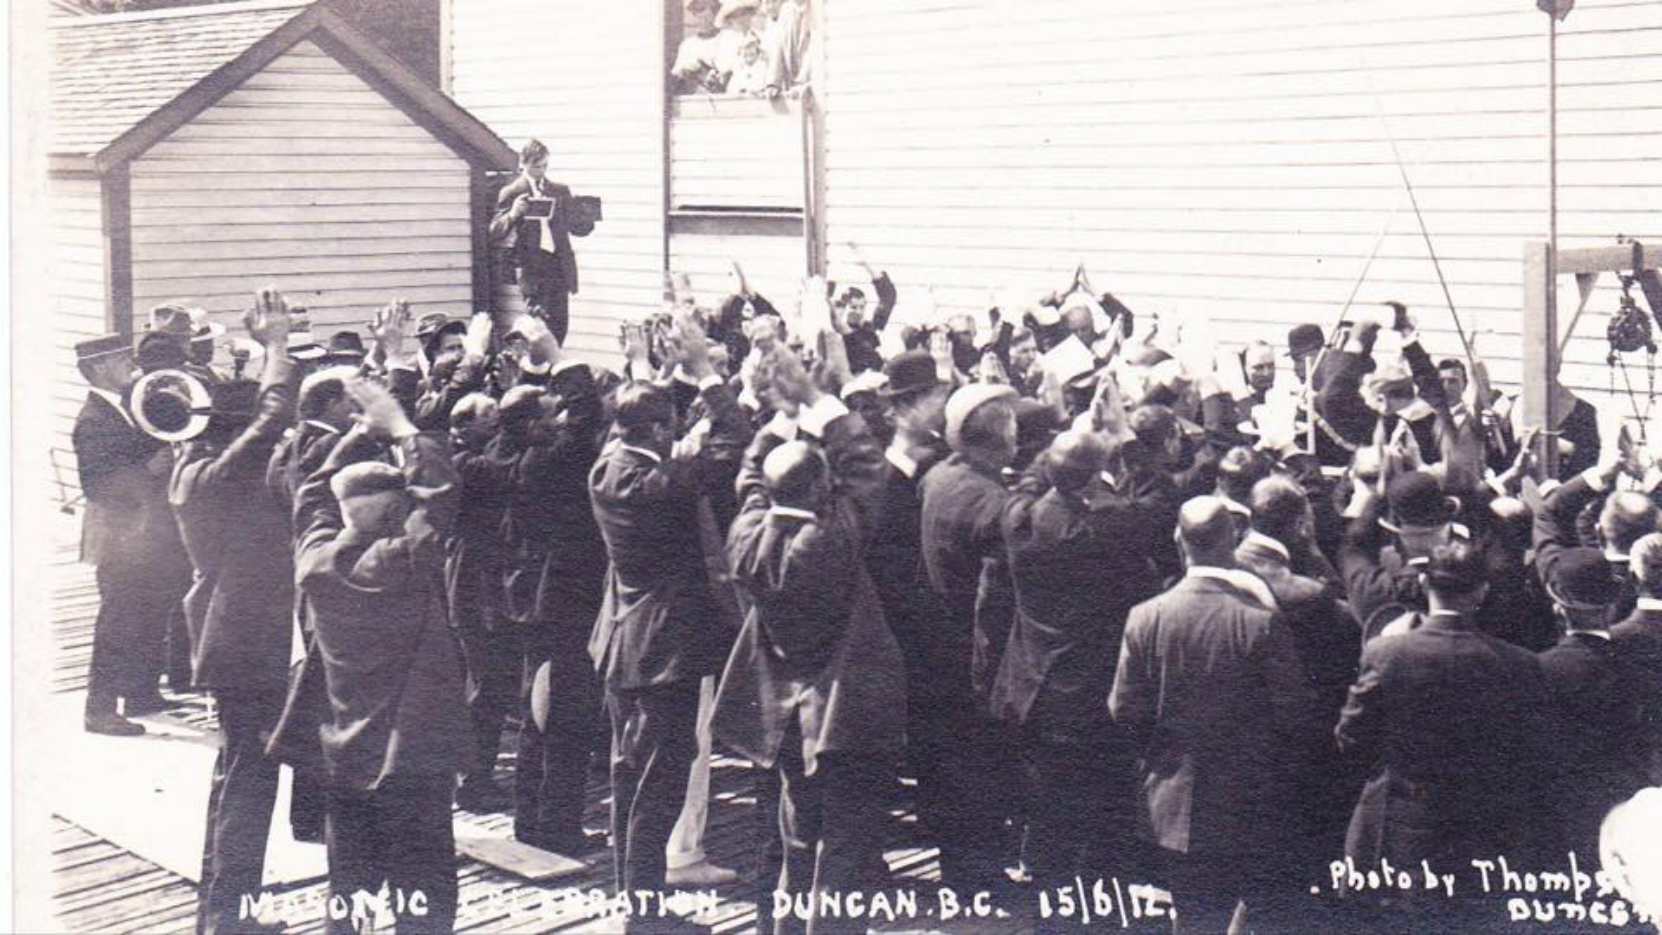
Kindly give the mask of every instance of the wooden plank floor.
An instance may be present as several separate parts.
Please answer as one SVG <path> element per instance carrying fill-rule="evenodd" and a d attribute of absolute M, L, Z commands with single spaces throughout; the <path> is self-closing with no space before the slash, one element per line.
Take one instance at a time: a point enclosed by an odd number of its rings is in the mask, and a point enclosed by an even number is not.
<path fill-rule="evenodd" d="M 65 932 L 192 932 L 197 893 L 192 883 L 55 815 L 51 845 L 56 915 Z M 605 931 L 614 926 L 581 917 L 556 896 L 565 887 L 610 889 L 610 853 L 603 849 L 583 856 L 591 866 L 582 874 L 547 888 L 473 861 L 463 860 L 459 868 L 460 896 L 458 932 L 538 932 Z M 713 862 L 740 870 L 741 883 L 721 888 L 715 912 L 696 919 L 721 934 L 755 931 L 755 917 L 747 883 L 758 838 L 751 769 L 740 761 L 718 756 L 712 770 L 712 793 L 705 847 Z M 84 691 L 97 599 L 91 568 L 76 563 L 74 549 L 64 545 L 55 552 L 52 609 L 56 656 L 52 681 L 55 692 Z M 939 877 L 934 851 L 911 840 L 912 816 L 896 808 L 887 855 L 895 886 L 924 886 Z M 322 932 L 323 880 L 274 892 L 276 906 L 290 933 Z M 591 830 L 605 829 L 608 799 L 600 757 L 591 771 L 584 825 Z M 174 713 L 197 726 L 212 728 L 212 713 L 201 697 L 163 692 L 178 704 Z M 504 834 L 512 819 L 507 814 L 461 815 L 468 824 Z M 506 787 L 509 772 L 499 767 L 498 782 Z M 511 768 L 511 743 L 502 760 Z M 918 928 L 916 923 L 886 928 Z"/>

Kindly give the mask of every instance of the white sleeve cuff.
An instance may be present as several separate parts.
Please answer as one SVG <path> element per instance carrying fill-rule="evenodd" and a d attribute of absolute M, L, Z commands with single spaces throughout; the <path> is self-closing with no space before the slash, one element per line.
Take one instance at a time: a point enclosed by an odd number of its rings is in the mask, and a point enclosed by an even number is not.
<path fill-rule="evenodd" d="M 833 395 L 824 394 L 810 406 L 804 407 L 799 411 L 796 422 L 803 431 L 817 438 L 822 438 L 826 427 L 833 421 L 849 412 L 848 408 Z"/>
<path fill-rule="evenodd" d="M 1656 490 L 1658 486 L 1662 486 L 1662 470 L 1655 466 L 1648 468 L 1640 481 L 1640 490 L 1648 494 Z"/>
<path fill-rule="evenodd" d="M 1591 489 L 1597 492 L 1604 492 L 1607 486 L 1599 468 L 1595 466 L 1584 470 L 1580 475 L 1585 481 Z"/>
<path fill-rule="evenodd" d="M 698 382 L 698 388 L 701 392 L 710 388 L 723 385 L 725 380 L 718 374 L 711 374 Z"/>

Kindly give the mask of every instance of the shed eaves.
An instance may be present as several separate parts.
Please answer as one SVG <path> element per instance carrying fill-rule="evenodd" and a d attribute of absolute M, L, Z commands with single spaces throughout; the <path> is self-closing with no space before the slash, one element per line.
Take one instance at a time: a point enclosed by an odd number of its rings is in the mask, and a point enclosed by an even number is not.
<path fill-rule="evenodd" d="M 74 17 L 62 20 L 54 29 L 51 154 L 82 156 L 95 155 L 135 125 L 304 11 L 308 2 L 256 3 L 196 6 L 157 14 Z"/>

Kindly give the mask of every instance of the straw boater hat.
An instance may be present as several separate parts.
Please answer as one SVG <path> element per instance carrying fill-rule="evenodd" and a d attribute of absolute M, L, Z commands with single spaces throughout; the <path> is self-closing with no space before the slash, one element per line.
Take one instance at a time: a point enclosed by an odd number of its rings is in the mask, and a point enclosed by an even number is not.
<path fill-rule="evenodd" d="M 964 425 L 977 410 L 986 405 L 1001 400 L 1014 400 L 1019 396 L 1011 387 L 997 384 L 969 384 L 956 390 L 948 400 L 945 409 L 945 432 L 948 443 L 955 451 L 962 451 L 962 432 Z"/>

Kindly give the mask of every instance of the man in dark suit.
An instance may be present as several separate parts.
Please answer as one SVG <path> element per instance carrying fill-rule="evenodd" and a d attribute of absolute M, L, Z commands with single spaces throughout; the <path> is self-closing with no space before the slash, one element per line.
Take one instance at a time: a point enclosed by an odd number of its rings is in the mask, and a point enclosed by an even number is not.
<path fill-rule="evenodd" d="M 1275 617 L 1275 600 L 1262 580 L 1233 566 L 1238 537 L 1229 509 L 1220 499 L 1207 496 L 1184 503 L 1178 517 L 1178 542 L 1187 569 L 1184 578 L 1168 592 L 1134 607 L 1129 614 L 1109 706 L 1116 723 L 1129 732 L 1142 753 L 1146 815 L 1155 840 L 1169 861 L 1168 881 L 1179 918 L 1173 928 L 1178 933 L 1223 931 L 1237 913 L 1269 907 L 1286 797 L 1286 751 L 1300 749 L 1312 728 L 1307 697 L 1291 635 Z"/>
<path fill-rule="evenodd" d="M 588 649 L 601 676 L 612 727 L 612 823 L 618 890 L 661 889 L 665 881 L 665 848 L 685 797 L 689 772 L 697 747 L 695 736 L 700 680 L 719 668 L 728 651 L 699 536 L 698 505 L 702 482 L 713 469 L 701 452 L 706 444 L 719 448 L 747 436 L 750 428 L 732 393 L 710 364 L 707 339 L 690 316 L 681 315 L 670 340 L 672 354 L 699 386 L 711 418 L 682 435 L 668 390 L 635 380 L 618 389 L 615 420 L 617 439 L 602 452 L 589 475 L 589 494 L 608 560 L 602 603 Z"/>
<path fill-rule="evenodd" d="M 195 684 L 211 691 L 217 703 L 221 741 L 210 798 L 198 919 L 199 930 L 210 933 L 237 927 L 240 897 L 258 892 L 278 778 L 278 763 L 264 756 L 264 733 L 274 726 L 284 705 L 293 629 L 293 572 L 289 515 L 265 484 L 265 470 L 284 431 L 294 420 L 296 370 L 287 352 L 289 314 L 281 294 L 266 288 L 245 318 L 250 334 L 266 348 L 261 382 L 231 381 L 214 388 L 214 413 L 205 432 L 186 446 L 174 470 L 168 494 L 198 577 L 186 599 Z"/>
<path fill-rule="evenodd" d="M 492 242 L 499 245 L 514 237 L 510 249 L 523 298 L 529 308 L 540 308 L 558 342 L 564 344 L 568 328 L 568 297 L 578 292 L 578 269 L 570 236 L 586 236 L 593 231 L 593 222 L 579 214 L 577 205 L 568 187 L 546 180 L 549 151 L 543 143 L 534 139 L 527 142 L 520 152 L 522 174 L 499 192 L 496 213 L 488 228 Z M 552 214 L 542 218 L 530 216 L 533 200 L 553 200 Z"/>
<path fill-rule="evenodd" d="M 457 509 L 457 478 L 441 442 L 420 434 L 388 390 L 356 379 L 348 387 L 362 411 L 361 422 L 339 441 L 321 468 L 304 482 L 294 512 L 301 531 L 295 569 L 321 650 L 330 714 L 320 729 L 328 783 L 328 844 L 331 897 L 354 905 L 356 893 L 376 894 L 384 883 L 391 887 L 398 931 L 452 932 L 458 892 L 451 809 L 455 775 L 471 760 L 471 733 L 464 701 L 463 669 L 447 620 L 443 579 L 444 543 Z M 358 932 L 362 919 L 330 912 L 328 932 Z M 379 460 L 387 443 L 395 447 L 403 469 Z M 412 899 L 418 892 L 426 903 L 418 908 Z"/>
<path fill-rule="evenodd" d="M 1613 578 L 1609 560 L 1596 548 L 1577 548 L 1560 553 L 1545 584 L 1566 630 L 1557 645 L 1539 655 L 1540 664 L 1557 729 L 1554 736 L 1557 790 L 1554 797 L 1561 823 L 1554 852 L 1573 851 L 1584 866 L 1593 866 L 1597 861 L 1600 824 L 1609 810 L 1648 784 L 1639 699 L 1641 687 L 1639 670 L 1613 641 L 1609 630 L 1611 607 L 1629 578 Z"/>
<path fill-rule="evenodd" d="M 1634 491 L 1613 491 L 1623 466 L 1619 452 L 1606 450 L 1594 466 L 1587 468 L 1550 492 L 1535 515 L 1533 533 L 1535 564 L 1545 582 L 1561 555 L 1583 546 L 1599 545 L 1609 562 L 1609 574 L 1619 584 L 1612 608 L 1613 619 L 1623 619 L 1635 608 L 1636 592 L 1630 579 L 1628 552 L 1634 542 L 1657 529 L 1662 512 L 1648 495 Z M 1584 541 L 1578 527 L 1581 516 L 1597 504 L 1597 518 L 1594 529 L 1595 541 Z"/>
<path fill-rule="evenodd" d="M 1631 566 L 1638 593 L 1634 612 L 1611 628 L 1611 638 L 1618 651 L 1634 669 L 1639 688 L 1636 698 L 1642 732 L 1641 741 L 1650 785 L 1662 785 L 1662 533 L 1650 533 L 1636 542 L 1631 549 Z"/>
<path fill-rule="evenodd" d="M 928 664 L 952 713 L 943 727 L 949 764 L 944 769 L 953 810 L 941 842 L 943 883 L 964 891 L 993 889 L 1002 884 L 1005 853 L 1002 813 L 1013 803 L 1008 791 L 1021 781 L 996 724 L 987 712 L 986 702 L 1012 623 L 1014 602 L 1000 524 L 1007 495 L 1001 473 L 1015 459 L 1017 432 L 1013 389 L 989 384 L 972 384 L 955 390 L 945 405 L 945 434 L 954 454 L 929 470 L 922 480 L 921 551 L 931 591 L 945 612 L 937 647 L 942 654 Z"/>
<path fill-rule="evenodd" d="M 1546 710 L 1547 700 L 1539 664 L 1534 654 L 1483 632 L 1477 613 L 1489 584 L 1483 553 L 1467 542 L 1455 541 L 1435 548 L 1421 574 L 1430 610 L 1403 634 L 1377 637 L 1364 645 L 1358 679 L 1352 687 L 1335 734 L 1340 749 L 1372 767 L 1355 808 L 1347 837 L 1346 854 L 1359 867 L 1376 867 L 1382 858 L 1395 867 L 1418 867 L 1423 859 L 1435 867 L 1469 873 L 1470 861 L 1504 855 L 1533 856 L 1538 839 L 1532 827 L 1553 812 L 1545 797 L 1548 785 L 1524 782 L 1551 759 L 1537 723 L 1518 713 Z M 1451 899 L 1441 892 L 1394 892 L 1380 902 L 1396 912 L 1390 930 L 1458 931 L 1480 927 L 1461 893 L 1481 898 L 1478 888 L 1470 885 Z"/>
<path fill-rule="evenodd" d="M 91 388 L 71 433 L 81 488 L 87 502 L 81 530 L 81 561 L 95 565 L 100 604 L 95 624 L 83 725 L 88 731 L 119 736 L 143 735 L 145 728 L 124 718 L 117 709 L 120 698 L 155 694 L 155 685 L 144 686 L 137 649 L 168 616 L 164 590 L 151 580 L 143 539 L 135 535 L 155 510 L 149 464 L 165 447 L 139 430 L 128 411 L 125 397 L 135 375 L 132 347 L 122 336 L 112 335 L 79 343 L 76 350 L 80 372 Z"/>
<path fill-rule="evenodd" d="M 1293 571 L 1296 555 L 1315 554 L 1312 510 L 1302 486 L 1286 476 L 1276 475 L 1258 481 L 1250 495 L 1250 529 L 1234 553 L 1237 564 L 1264 580 L 1276 600 L 1280 616 L 1293 638 L 1305 684 L 1313 699 L 1320 733 L 1312 736 L 1315 746 L 1303 751 L 1286 751 L 1288 755 L 1304 757 L 1296 779 L 1303 808 L 1288 816 L 1288 821 L 1301 823 L 1306 832 L 1292 837 L 1288 845 L 1299 848 L 1301 867 L 1320 868 L 1342 851 L 1346 824 L 1363 776 L 1339 758 L 1330 738 L 1348 691 L 1356 676 L 1362 634 L 1356 622 L 1340 602 L 1335 587 Z"/>
<path fill-rule="evenodd" d="M 1372 353 L 1382 323 L 1371 319 L 1359 322 L 1341 348 L 1327 355 L 1331 372 L 1322 382 L 1316 396 L 1317 428 L 1349 451 L 1373 443 L 1376 427 L 1382 419 L 1388 442 L 1404 432 L 1411 436 L 1423 463 L 1432 463 L 1441 459 L 1436 427 L 1436 412 L 1447 408 L 1442 385 L 1431 359 L 1419 342 L 1411 320 L 1399 310 L 1395 326 L 1402 338 L 1402 354 L 1406 367 L 1394 363 L 1376 368 Z M 1363 399 L 1363 379 L 1369 380 L 1374 391 L 1382 398 L 1380 412 Z"/>
<path fill-rule="evenodd" d="M 1150 556 L 1155 538 L 1165 538 L 1174 496 L 1169 474 L 1145 469 L 1110 487 L 1102 478 L 1112 442 L 1096 432 L 1074 430 L 1060 435 L 1011 493 L 1003 511 L 1002 530 L 1016 596 L 1017 615 L 991 696 L 993 716 L 1022 726 L 1031 771 L 1024 856 L 1037 889 L 1055 899 L 1052 889 L 1069 886 L 1075 873 L 1089 879 L 1137 865 L 1135 812 L 1127 807 L 1134 794 L 1134 750 L 1108 716 L 1107 703 L 1128 611 L 1158 592 L 1159 573 Z"/>
<path fill-rule="evenodd" d="M 904 674 L 899 645 L 889 630 L 862 556 L 880 489 L 881 466 L 877 445 L 861 418 L 813 384 L 792 352 L 780 347 L 766 363 L 774 390 L 797 407 L 795 439 L 783 442 L 773 431 L 760 434 L 748 453 L 737 485 L 744 501 L 726 546 L 736 583 L 747 599 L 747 616 L 721 681 L 713 724 L 716 738 L 761 766 L 777 769 L 781 793 L 778 819 L 785 855 L 777 889 L 796 897 L 866 891 L 882 881 L 869 873 L 880 861 L 887 783 L 903 743 L 906 720 Z M 835 931 L 850 928 L 850 920 L 809 919 L 808 931 Z M 774 932 L 795 931 L 793 919 L 775 919 Z"/>
<path fill-rule="evenodd" d="M 516 591 L 530 600 L 525 610 L 523 690 L 525 701 L 516 775 L 515 835 L 521 840 L 558 853 L 576 856 L 588 851 L 581 822 L 587 767 L 600 719 L 599 685 L 583 651 L 600 611 L 606 570 L 606 553 L 589 496 L 588 473 L 597 459 L 602 415 L 600 398 L 589 365 L 563 355 L 548 329 L 531 319 L 526 325 L 534 366 L 548 368 L 537 385 L 518 385 L 503 398 L 505 449 L 517 450 L 511 480 L 507 522 L 527 584 Z"/>

